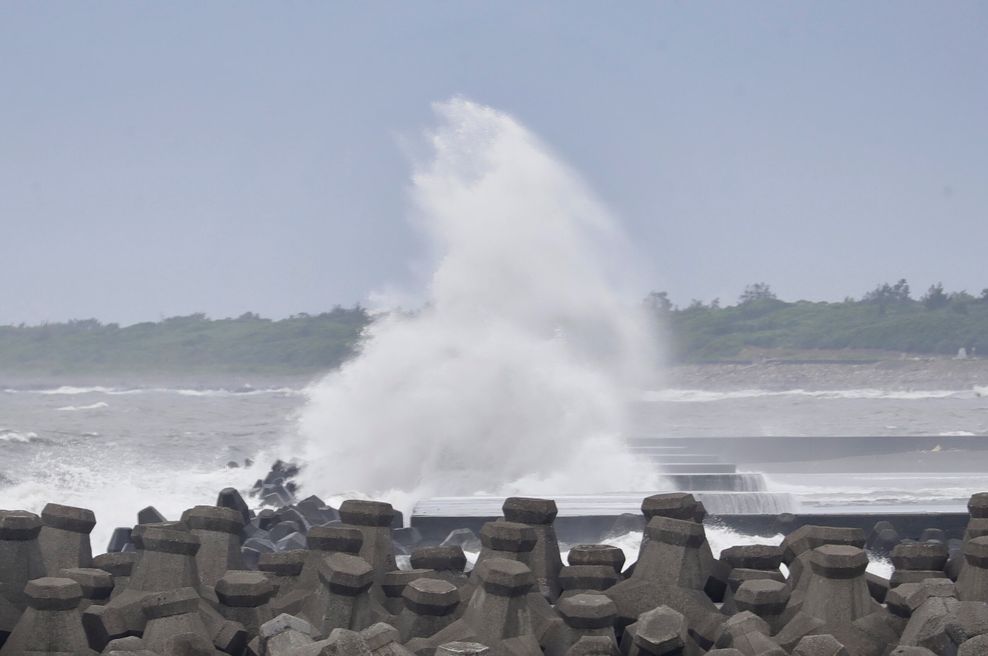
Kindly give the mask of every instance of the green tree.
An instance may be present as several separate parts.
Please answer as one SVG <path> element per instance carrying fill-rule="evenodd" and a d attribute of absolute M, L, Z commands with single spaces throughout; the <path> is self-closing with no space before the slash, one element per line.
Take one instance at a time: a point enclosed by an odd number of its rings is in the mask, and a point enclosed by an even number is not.
<path fill-rule="evenodd" d="M 886 308 L 893 304 L 904 304 L 911 301 L 909 284 L 905 279 L 901 279 L 893 285 L 886 283 L 879 284 L 871 291 L 863 295 L 862 302 L 878 306 L 880 314 L 885 314 Z"/>
<path fill-rule="evenodd" d="M 692 299 L 689 305 L 686 309 L 688 311 L 693 311 L 693 312 L 705 310 L 706 308 L 702 300 L 696 299 Z"/>
<path fill-rule="evenodd" d="M 943 284 L 939 282 L 930 287 L 926 294 L 922 297 L 921 301 L 928 310 L 936 310 L 945 307 L 949 302 L 949 297 L 944 291 Z"/>
<path fill-rule="evenodd" d="M 739 299 L 739 304 L 742 305 L 758 301 L 769 300 L 777 300 L 776 296 L 772 291 L 769 285 L 765 283 L 755 283 L 746 286 Z"/>
<path fill-rule="evenodd" d="M 667 292 L 663 291 L 651 292 L 644 300 L 645 307 L 657 314 L 667 314 L 673 310 L 673 305 L 668 296 Z"/>

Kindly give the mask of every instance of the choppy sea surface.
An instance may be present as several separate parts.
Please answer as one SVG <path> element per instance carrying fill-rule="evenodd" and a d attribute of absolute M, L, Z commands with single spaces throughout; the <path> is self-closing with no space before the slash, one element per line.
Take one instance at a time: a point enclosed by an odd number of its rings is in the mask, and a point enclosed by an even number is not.
<path fill-rule="evenodd" d="M 99 522 L 92 540 L 99 551 L 115 525 L 133 525 L 137 510 L 152 504 L 170 518 L 195 504 L 212 503 L 218 490 L 229 485 L 247 490 L 276 457 L 292 457 L 280 451 L 281 440 L 293 432 L 296 413 L 306 403 L 309 380 L 301 378 L 127 381 L 0 379 L 0 508 L 40 510 L 47 501 L 93 508 Z M 711 365 L 673 369 L 664 388 L 642 392 L 634 401 L 635 431 L 664 436 L 782 435 L 807 440 L 826 435 L 915 435 L 988 437 L 988 362 L 911 361 L 906 363 L 853 365 Z M 958 499 L 980 485 L 980 477 L 969 475 L 946 485 Z M 845 491 L 860 496 L 897 493 L 879 489 Z"/>

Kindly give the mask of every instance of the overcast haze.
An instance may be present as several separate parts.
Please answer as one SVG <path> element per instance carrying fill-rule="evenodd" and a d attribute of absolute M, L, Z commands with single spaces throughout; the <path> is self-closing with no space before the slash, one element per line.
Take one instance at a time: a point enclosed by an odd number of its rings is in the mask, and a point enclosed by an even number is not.
<path fill-rule="evenodd" d="M 276 317 L 362 302 L 373 290 L 412 280 L 424 268 L 422 243 L 405 222 L 410 165 L 403 145 L 434 123 L 429 104 L 459 94 L 511 113 L 540 136 L 579 172 L 620 219 L 647 268 L 640 278 L 684 305 L 692 298 L 734 300 L 747 282 L 768 281 L 782 298 L 839 299 L 905 276 L 919 293 L 933 282 L 977 293 L 988 284 L 988 4 L 973 2 L 827 2 L 732 3 L 341 3 L 56 3 L 4 2 L 0 16 L 0 323 L 92 317 L 126 323 L 200 311 L 219 318 L 253 311 Z"/>

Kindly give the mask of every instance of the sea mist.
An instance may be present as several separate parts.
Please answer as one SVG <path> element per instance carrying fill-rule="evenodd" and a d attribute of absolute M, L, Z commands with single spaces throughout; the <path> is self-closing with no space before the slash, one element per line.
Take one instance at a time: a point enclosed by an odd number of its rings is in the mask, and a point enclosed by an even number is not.
<path fill-rule="evenodd" d="M 435 105 L 439 125 L 426 135 L 429 156 L 414 164 L 411 193 L 413 223 L 424 232 L 436 261 L 423 291 L 425 302 L 419 311 L 382 313 L 367 331 L 360 355 L 307 390 L 310 397 L 299 418 L 298 457 L 306 464 L 300 479 L 306 491 L 327 496 L 361 494 L 386 499 L 407 511 L 416 499 L 430 496 L 488 494 L 557 494 L 653 489 L 657 482 L 651 468 L 629 456 L 621 441 L 628 420 L 628 401 L 640 390 L 654 385 L 657 340 L 633 295 L 625 294 L 619 270 L 631 268 L 619 226 L 582 181 L 514 118 L 494 109 L 459 98 Z"/>

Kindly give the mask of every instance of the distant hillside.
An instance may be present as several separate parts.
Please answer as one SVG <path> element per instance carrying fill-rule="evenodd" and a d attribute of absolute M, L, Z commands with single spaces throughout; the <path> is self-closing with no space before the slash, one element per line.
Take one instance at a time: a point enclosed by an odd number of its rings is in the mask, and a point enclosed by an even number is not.
<path fill-rule="evenodd" d="M 919 299 L 913 299 L 904 280 L 894 285 L 881 285 L 860 300 L 848 299 L 842 302 L 785 302 L 776 298 L 767 285 L 751 285 L 736 305 L 725 307 L 694 302 L 685 308 L 674 308 L 663 292 L 653 293 L 645 302 L 666 325 L 671 343 L 671 357 L 677 361 L 705 361 L 731 359 L 746 351 L 762 349 L 785 350 L 826 350 L 833 359 L 833 352 L 847 349 L 937 355 L 955 355 L 963 347 L 969 355 L 988 356 L 988 289 L 977 297 L 964 292 L 946 293 L 940 285 L 934 285 Z"/>
<path fill-rule="evenodd" d="M 366 311 L 359 307 L 351 309 L 338 308 L 319 315 L 299 315 L 274 322 L 249 313 L 235 319 L 210 320 L 201 314 L 171 318 L 124 327 L 87 320 L 37 326 L 0 326 L 0 371 L 50 374 L 116 372 L 194 373 L 209 372 L 268 373 L 293 373 L 325 370 L 337 366 L 353 353 L 361 332 L 370 320 Z"/>
<path fill-rule="evenodd" d="M 758 359 L 766 354 L 791 360 L 851 360 L 889 358 L 890 352 L 951 356 L 964 347 L 970 355 L 988 356 L 988 289 L 977 297 L 964 293 L 947 293 L 937 284 L 919 299 L 913 299 L 904 280 L 892 285 L 881 285 L 860 300 L 848 299 L 843 302 L 781 301 L 763 284 L 749 286 L 734 306 L 721 307 L 717 301 L 707 304 L 695 301 L 685 308 L 676 308 L 663 292 L 652 293 L 644 301 L 658 323 L 664 325 L 672 362 L 699 362 Z M 122 327 L 90 319 L 37 326 L 0 326 L 0 373 L 74 374 L 85 373 L 254 373 L 287 374 L 318 372 L 334 368 L 356 352 L 361 333 L 371 320 L 364 308 L 338 309 L 318 315 L 299 315 L 275 321 L 249 313 L 235 319 L 209 319 L 201 313 Z"/>

